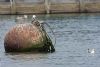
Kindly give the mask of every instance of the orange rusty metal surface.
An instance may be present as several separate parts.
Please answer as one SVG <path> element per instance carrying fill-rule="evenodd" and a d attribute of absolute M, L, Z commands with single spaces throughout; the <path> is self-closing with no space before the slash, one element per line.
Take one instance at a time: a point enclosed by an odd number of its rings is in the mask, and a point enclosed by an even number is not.
<path fill-rule="evenodd" d="M 15 46 L 16 50 L 18 48 L 25 48 L 32 47 L 34 45 L 41 44 L 43 41 L 43 37 L 42 33 L 39 29 L 39 28 L 31 24 L 18 24 L 15 26 L 6 34 L 5 38 L 4 42 L 5 40 L 5 44 L 6 48 L 7 46 L 14 49 Z"/>

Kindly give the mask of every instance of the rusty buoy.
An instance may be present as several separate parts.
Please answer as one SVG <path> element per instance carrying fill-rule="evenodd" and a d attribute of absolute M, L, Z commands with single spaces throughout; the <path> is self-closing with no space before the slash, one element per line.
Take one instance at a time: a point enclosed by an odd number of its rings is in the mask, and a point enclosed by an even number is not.
<path fill-rule="evenodd" d="M 47 52 L 54 52 L 55 50 L 54 46 L 53 45 L 51 40 L 47 34 L 44 28 L 40 25 L 36 25 L 36 22 L 38 21 L 34 22 L 34 24 L 30 23 L 20 24 L 18 24 L 8 31 L 4 39 L 4 43 L 5 51 L 8 52 L 27 52 L 32 51 Z"/>

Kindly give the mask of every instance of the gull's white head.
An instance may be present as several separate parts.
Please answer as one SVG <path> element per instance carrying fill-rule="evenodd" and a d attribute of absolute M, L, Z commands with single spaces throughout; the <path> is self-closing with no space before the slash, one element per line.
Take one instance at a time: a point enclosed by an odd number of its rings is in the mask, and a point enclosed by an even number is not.
<path fill-rule="evenodd" d="M 33 15 L 32 18 L 35 19 L 36 17 L 36 15 Z"/>
<path fill-rule="evenodd" d="M 27 15 L 24 15 L 24 18 L 27 18 Z"/>

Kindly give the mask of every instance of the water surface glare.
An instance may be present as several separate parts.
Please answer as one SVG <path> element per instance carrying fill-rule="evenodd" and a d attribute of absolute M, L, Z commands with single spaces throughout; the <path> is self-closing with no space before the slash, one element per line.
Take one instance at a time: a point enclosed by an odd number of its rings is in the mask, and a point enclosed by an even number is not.
<path fill-rule="evenodd" d="M 44 54 L 38 53 L 5 53 L 4 46 L 4 37 L 6 33 L 12 27 L 18 23 L 15 21 L 16 15 L 0 15 L 0 67 L 42 67 L 40 66 L 47 67 L 100 67 L 100 13 L 96 13 L 98 14 L 60 14 L 42 15 L 37 15 L 38 19 L 43 21 L 49 24 L 53 30 L 55 34 L 56 39 L 56 43 L 55 46 L 56 52 L 52 53 L 46 53 L 48 54 L 42 53 Z M 93 54 L 88 53 L 88 49 L 93 49 L 93 48 L 95 49 L 95 53 Z M 27 22 L 28 21 L 30 22 L 32 15 L 30 15 L 29 14 Z M 51 34 L 50 32 L 47 33 Z M 51 38 L 53 39 L 52 36 Z M 45 27 L 47 27 L 46 25 Z"/>

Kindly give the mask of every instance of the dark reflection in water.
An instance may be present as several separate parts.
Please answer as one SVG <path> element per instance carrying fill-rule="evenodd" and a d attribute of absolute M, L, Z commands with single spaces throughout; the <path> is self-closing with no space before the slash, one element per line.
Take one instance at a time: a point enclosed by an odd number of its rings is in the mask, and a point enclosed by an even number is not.
<path fill-rule="evenodd" d="M 5 53 L 4 49 L 3 40 L 6 33 L 11 27 L 17 24 L 15 21 L 16 16 L 14 15 L 0 15 L 0 67 L 29 67 L 27 66 L 34 67 L 42 67 L 40 66 L 47 67 L 99 67 L 100 65 L 100 15 L 99 13 L 97 14 L 60 14 L 42 15 L 37 15 L 40 21 L 41 20 L 42 20 L 49 24 L 53 30 L 55 34 L 55 36 L 57 40 L 56 45 L 55 43 L 56 52 L 52 53 L 43 54 L 39 53 Z M 88 53 L 88 48 L 91 49 L 95 48 L 95 53 L 93 54 Z M 28 17 L 28 21 L 30 22 L 32 16 L 30 14 Z M 47 28 L 48 34 L 52 34 Z M 52 38 L 53 40 L 53 35 Z"/>

